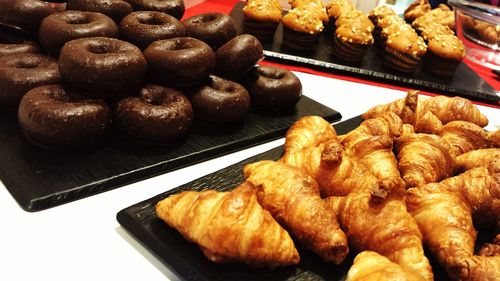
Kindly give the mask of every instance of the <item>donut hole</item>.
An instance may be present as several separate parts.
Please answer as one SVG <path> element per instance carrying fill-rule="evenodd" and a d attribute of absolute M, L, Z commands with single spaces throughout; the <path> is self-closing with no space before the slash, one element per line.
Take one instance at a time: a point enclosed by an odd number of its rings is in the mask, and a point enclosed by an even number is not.
<path fill-rule="evenodd" d="M 91 20 L 87 15 L 83 14 L 79 14 L 77 15 L 73 15 L 69 17 L 65 20 L 66 23 L 71 25 L 82 24 L 88 24 L 92 21 Z"/>
<path fill-rule="evenodd" d="M 138 19 L 138 21 L 140 24 L 149 25 L 162 25 L 164 24 L 164 20 L 163 22 L 162 19 L 159 18 L 154 16 L 149 16 L 147 17 L 142 17 Z"/>
<path fill-rule="evenodd" d="M 26 58 L 21 60 L 20 60 L 15 63 L 15 67 L 17 68 L 26 69 L 31 69 L 39 67 L 40 63 L 41 63 L 40 60 L 39 60 L 35 58 Z"/>
<path fill-rule="evenodd" d="M 87 51 L 93 54 L 98 54 L 96 55 L 102 54 L 117 53 L 118 51 L 118 49 L 116 45 L 114 44 L 107 44 L 94 42 L 92 43 L 87 45 L 86 50 L 87 48 Z"/>

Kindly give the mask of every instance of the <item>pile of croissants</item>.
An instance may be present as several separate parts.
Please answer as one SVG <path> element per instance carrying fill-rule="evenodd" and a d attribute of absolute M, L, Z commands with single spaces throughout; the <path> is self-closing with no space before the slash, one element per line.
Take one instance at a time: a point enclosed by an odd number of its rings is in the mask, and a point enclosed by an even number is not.
<path fill-rule="evenodd" d="M 423 247 L 445 268 L 451 280 L 500 280 L 500 130 L 490 132 L 485 130 L 488 120 L 469 100 L 463 98 L 439 96 L 419 98 L 419 91 L 409 90 L 406 97 L 387 104 L 376 106 L 363 114 L 364 121 L 355 129 L 344 135 L 337 135 L 335 129 L 321 117 L 311 116 L 300 118 L 286 133 L 283 157 L 277 161 L 267 160 L 244 165 L 244 182 L 227 193 L 210 190 L 200 192 L 188 191 L 172 195 L 157 203 L 156 210 L 158 216 L 190 241 L 197 243 L 208 259 L 218 263 L 241 262 L 256 267 L 272 268 L 297 264 L 301 261 L 295 243 L 310 250 L 327 262 L 338 264 L 343 262 L 349 250 L 357 254 L 345 280 L 434 280 L 433 272 Z M 480 251 L 474 252 L 477 231 L 494 230 L 497 237 L 482 246 Z"/>

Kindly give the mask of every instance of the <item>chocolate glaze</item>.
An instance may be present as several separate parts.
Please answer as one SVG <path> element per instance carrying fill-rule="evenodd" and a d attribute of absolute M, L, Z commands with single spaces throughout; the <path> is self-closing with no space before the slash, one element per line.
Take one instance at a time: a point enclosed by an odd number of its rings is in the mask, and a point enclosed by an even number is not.
<path fill-rule="evenodd" d="M 235 23 L 231 17 L 221 13 L 213 12 L 209 13 L 199 14 L 183 20 L 182 23 L 185 26 L 188 36 L 196 38 L 208 44 L 214 51 L 231 39 L 237 36 L 238 32 Z"/>
<path fill-rule="evenodd" d="M 165 87 L 150 84 L 145 86 L 141 91 L 139 96 L 131 97 L 126 97 L 118 102 L 114 114 L 115 125 L 127 136 L 133 140 L 140 141 L 168 144 L 187 135 L 193 122 L 193 110 L 190 101 L 181 91 Z"/>
<path fill-rule="evenodd" d="M 225 44 L 216 51 L 216 62 L 215 73 L 220 76 L 233 80 L 237 79 L 254 67 L 258 62 L 264 58 L 262 45 L 257 38 L 252 35 L 247 34 L 243 34 L 232 39 Z"/>
<path fill-rule="evenodd" d="M 0 43 L 0 57 L 14 54 L 29 53 L 41 53 L 42 51 L 41 47 L 36 43 L 34 42 L 27 42 L 23 43 L 19 43 L 5 44 Z"/>
<path fill-rule="evenodd" d="M 149 64 L 149 77 L 153 82 L 167 86 L 180 87 L 198 84 L 204 81 L 212 71 L 215 64 L 215 56 L 211 48 L 203 42 L 194 38 L 184 37 L 155 41 L 143 52 Z"/>
<path fill-rule="evenodd" d="M 49 54 L 58 54 L 60 50 L 66 42 L 79 38 L 90 37 L 108 37 L 117 38 L 119 34 L 118 27 L 111 19 L 103 14 L 99 13 L 79 11 L 68 11 L 64 12 L 53 14 L 42 20 L 39 31 L 39 39 L 41 44 Z"/>
<path fill-rule="evenodd" d="M 22 97 L 30 90 L 38 86 L 58 83 L 62 80 L 59 72 L 57 62 L 55 59 L 39 54 L 29 54 L 21 53 L 0 57 L 0 106 L 16 109 Z"/>
<path fill-rule="evenodd" d="M 27 0 L 23 1 L 0 1 L 0 22 L 3 23 L 19 27 L 31 33 L 36 34 L 42 19 L 51 14 L 56 12 L 56 10 L 50 6 L 48 2 L 36 0 Z"/>
<path fill-rule="evenodd" d="M 250 96 L 244 87 L 237 83 L 214 75 L 211 75 L 207 84 L 200 87 L 191 93 L 191 101 L 195 114 L 195 122 L 200 124 L 213 126 L 236 123 L 242 119 L 249 109 L 250 103 Z"/>
<path fill-rule="evenodd" d="M 130 3 L 135 11 L 157 11 L 161 12 L 166 13 L 180 20 L 184 14 L 185 10 L 184 0 L 125 0 Z"/>
<path fill-rule="evenodd" d="M 147 63 L 141 51 L 135 46 L 127 42 L 118 39 L 99 37 L 92 37 L 73 40 L 65 44 L 61 51 L 59 59 L 59 68 L 64 81 L 73 87 L 79 88 L 96 97 L 105 98 L 121 97 L 131 95 L 138 93 L 143 84 L 145 76 L 147 72 Z"/>
<path fill-rule="evenodd" d="M 185 36 L 186 32 L 184 26 L 175 18 L 165 13 L 153 11 L 140 11 L 138 12 L 134 12 L 126 16 L 119 24 L 120 36 L 124 40 L 134 44 L 140 48 L 143 49 L 147 48 L 152 42 L 159 40 Z"/>
<path fill-rule="evenodd" d="M 248 74 L 251 78 L 247 79 L 245 86 L 249 93 L 251 98 L 251 103 L 252 107 L 259 110 L 272 111 L 282 111 L 292 109 L 299 100 L 302 95 L 302 85 L 297 76 L 288 70 L 272 66 L 256 66 L 252 72 Z"/>
<path fill-rule="evenodd" d="M 121 21 L 126 15 L 130 14 L 133 10 L 131 5 L 125 1 L 121 0 L 67 0 L 66 10 L 72 10 L 94 12 L 98 12 L 106 15 L 117 23 Z"/>
<path fill-rule="evenodd" d="M 19 106 L 18 117 L 18 121 L 26 137 L 33 143 L 44 148 L 51 149 L 69 149 L 78 148 L 95 144 L 103 139 L 103 138 L 109 130 L 111 123 L 111 111 L 107 104 L 101 100 L 84 99 L 81 94 L 77 92 L 67 90 L 59 85 L 48 85 L 38 87 L 28 92 L 23 98 Z"/>

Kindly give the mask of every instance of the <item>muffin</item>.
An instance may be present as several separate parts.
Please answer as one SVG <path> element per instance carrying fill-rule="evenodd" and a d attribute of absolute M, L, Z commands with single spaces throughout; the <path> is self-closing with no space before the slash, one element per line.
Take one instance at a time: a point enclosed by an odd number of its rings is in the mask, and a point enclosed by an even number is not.
<path fill-rule="evenodd" d="M 412 23 L 414 20 L 423 15 L 431 10 L 431 6 L 428 1 L 429 0 L 417 0 L 411 4 L 405 9 L 404 14 L 404 18 L 407 22 Z"/>
<path fill-rule="evenodd" d="M 406 29 L 404 30 L 398 31 L 388 35 L 387 39 L 385 42 L 385 46 L 383 54 L 384 58 L 384 64 L 389 67 L 395 70 L 406 73 L 414 72 L 418 66 L 426 52 L 427 47 L 422 38 L 416 34 L 413 30 Z"/>
<path fill-rule="evenodd" d="M 253 35 L 261 41 L 264 42 L 272 40 L 275 32 L 282 18 L 282 11 L 278 0 L 248 0 L 243 9 L 244 18 L 243 21 L 243 27 L 245 32 Z"/>
<path fill-rule="evenodd" d="M 426 26 L 424 26 L 418 31 L 420 32 L 420 36 L 424 39 L 425 42 L 428 42 L 435 37 L 441 35 L 454 35 L 454 32 L 447 26 L 438 23 L 434 23 Z"/>
<path fill-rule="evenodd" d="M 454 35 L 444 34 L 446 35 L 437 35 L 430 40 L 427 47 L 427 52 L 424 58 L 424 68 L 431 73 L 444 76 L 451 76 L 455 71 L 466 54 L 465 48 L 462 42 Z"/>
<path fill-rule="evenodd" d="M 447 26 L 451 29 L 455 31 L 455 24 L 454 11 L 450 10 L 448 6 L 442 4 L 435 8 L 430 11 L 419 17 L 412 22 L 412 26 L 417 30 L 419 30 L 426 26 L 437 23 Z"/>
<path fill-rule="evenodd" d="M 318 12 L 307 5 L 303 5 L 292 9 L 282 18 L 283 28 L 283 46 L 292 50 L 305 51 L 310 50 L 316 43 L 320 35 L 324 28 L 323 22 L 319 16 L 318 18 Z"/>
<path fill-rule="evenodd" d="M 351 11 L 355 11 L 356 7 L 353 3 L 348 0 L 332 0 L 326 4 L 326 11 L 329 19 L 328 23 L 328 27 L 334 29 L 335 27 L 335 23 L 336 21 L 341 15 Z"/>
<path fill-rule="evenodd" d="M 337 28 L 342 25 L 347 24 L 358 24 L 364 26 L 367 31 L 371 33 L 374 29 L 374 25 L 367 15 L 360 11 L 356 10 L 353 10 L 348 12 L 344 13 L 338 17 L 335 23 L 335 25 Z"/>
<path fill-rule="evenodd" d="M 371 27 L 359 22 L 357 23 L 347 23 L 339 26 L 335 31 L 333 51 L 335 56 L 343 60 L 354 62 L 362 60 L 368 49 L 375 42 L 371 33 Z"/>
<path fill-rule="evenodd" d="M 368 16 L 375 26 L 377 26 L 380 19 L 391 16 L 397 16 L 397 13 L 391 8 L 387 6 L 383 5 L 379 6 L 378 6 L 371 10 Z"/>

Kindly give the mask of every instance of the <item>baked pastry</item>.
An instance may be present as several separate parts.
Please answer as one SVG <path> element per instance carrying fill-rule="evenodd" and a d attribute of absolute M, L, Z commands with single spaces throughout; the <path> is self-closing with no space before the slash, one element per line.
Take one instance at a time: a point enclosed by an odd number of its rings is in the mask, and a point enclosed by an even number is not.
<path fill-rule="evenodd" d="M 488 166 L 491 161 L 496 158 L 500 156 L 500 148 L 485 148 L 483 149 L 473 150 L 465 153 L 461 155 L 457 156 L 456 168 L 456 172 L 459 173 L 475 168 L 483 166 Z"/>
<path fill-rule="evenodd" d="M 284 30 L 283 31 L 283 46 L 292 50 L 301 51 L 309 51 L 316 43 L 320 34 L 324 29 L 324 25 L 322 20 L 318 13 L 317 9 L 321 9 L 320 6 L 301 5 L 291 9 L 288 13 L 283 16 L 282 21 Z"/>
<path fill-rule="evenodd" d="M 82 38 L 73 40 L 65 44 L 61 50 L 59 58 L 59 67 L 63 80 L 70 86 L 81 89 L 93 96 L 103 98 L 111 98 L 120 97 L 137 94 L 143 85 L 147 70 L 147 63 L 145 58 L 139 48 L 127 42 L 117 39 L 101 37 L 91 37 L 89 38 Z"/>
<path fill-rule="evenodd" d="M 455 16 L 453 11 L 446 5 L 442 4 L 428 12 L 417 18 L 412 22 L 412 26 L 416 29 L 419 30 L 423 27 L 431 24 L 438 23 L 449 27 L 450 29 L 455 30 Z"/>
<path fill-rule="evenodd" d="M 404 98 L 401 98 L 389 103 L 385 104 L 378 105 L 371 108 L 369 110 L 362 114 L 362 118 L 366 120 L 367 119 L 375 118 L 378 116 L 384 115 L 385 113 L 390 112 L 394 113 L 400 117 L 403 123 L 413 125 L 415 125 L 417 114 L 418 99 L 419 91 L 415 90 L 409 90 Z"/>
<path fill-rule="evenodd" d="M 325 142 L 337 138 L 336 131 L 332 125 L 324 119 L 318 116 L 305 116 L 296 121 L 286 132 L 284 148 L 285 153 L 299 152 L 304 149 L 316 147 Z"/>
<path fill-rule="evenodd" d="M 189 100 L 181 91 L 155 85 L 147 85 L 140 90 L 139 96 L 126 97 L 117 102 L 114 112 L 114 123 L 122 133 L 132 140 L 142 142 L 169 145 L 176 142 L 188 134 L 194 119 L 192 106 Z"/>
<path fill-rule="evenodd" d="M 454 35 L 454 31 L 447 26 L 439 23 L 431 23 L 433 24 L 426 25 L 421 27 L 418 31 L 420 35 L 424 40 L 427 44 L 432 38 L 433 40 L 436 36 L 445 35 Z"/>
<path fill-rule="evenodd" d="M 179 231 L 184 238 L 199 245 L 204 254 L 209 260 L 219 263 L 232 263 L 239 262 L 248 264 L 255 267 L 268 267 L 273 268 L 290 265 L 297 264 L 300 258 L 292 240 L 289 235 L 273 218 L 270 213 L 262 208 L 258 202 L 254 188 L 249 182 L 245 182 L 230 192 L 219 192 L 212 190 L 197 192 L 188 191 L 172 195 L 158 202 L 156 206 L 156 214 L 169 225 Z"/>
<path fill-rule="evenodd" d="M 16 110 L 22 97 L 30 90 L 36 87 L 44 85 L 56 84 L 61 82 L 61 75 L 59 71 L 57 62 L 55 59 L 39 54 L 25 54 L 21 53 L 0 57 L 0 106 L 4 108 L 8 108 Z"/>
<path fill-rule="evenodd" d="M 326 3 L 326 11 L 329 18 L 329 27 L 335 27 L 335 23 L 337 19 L 338 18 L 343 14 L 345 14 L 351 11 L 355 11 L 356 7 L 351 1 L 347 0 L 331 0 Z"/>
<path fill-rule="evenodd" d="M 282 18 L 282 9 L 278 0 L 248 0 L 243 8 L 243 27 L 245 32 L 254 36 L 263 42 L 270 41 L 273 39 L 276 30 Z"/>
<path fill-rule="evenodd" d="M 206 43 L 212 48 L 214 52 L 220 47 L 239 34 L 233 19 L 229 16 L 225 14 L 216 12 L 212 12 L 210 13 L 206 13 L 195 15 L 183 20 L 182 21 L 188 36 L 196 38 Z"/>
<path fill-rule="evenodd" d="M 464 45 L 460 39 L 454 35 L 438 35 L 429 40 L 427 48 L 427 52 L 423 60 L 425 69 L 434 74 L 445 76 L 451 76 L 465 57 L 466 53 L 466 50 Z"/>
<path fill-rule="evenodd" d="M 252 183 L 255 187 L 258 200 L 261 205 L 272 214 L 275 219 L 289 231 L 292 237 L 301 244 L 315 253 L 327 262 L 339 264 L 344 260 L 348 252 L 347 239 L 344 232 L 340 230 L 335 216 L 329 208 L 326 202 L 321 199 L 318 185 L 311 177 L 297 169 L 282 163 L 267 160 L 245 165 L 243 169 L 245 180 Z"/>
<path fill-rule="evenodd" d="M 185 5 L 183 0 L 125 0 L 131 4 L 134 11 L 156 11 L 165 13 L 170 15 L 180 20 L 184 14 L 185 10 Z"/>
<path fill-rule="evenodd" d="M 385 42 L 385 47 L 383 55 L 385 65 L 395 70 L 405 73 L 411 73 L 415 71 L 425 54 L 427 47 L 422 38 L 417 35 L 415 31 L 409 29 L 405 29 L 398 32 L 389 33 Z"/>
<path fill-rule="evenodd" d="M 452 152 L 457 156 L 474 150 L 488 148 L 493 148 L 495 147 L 500 148 L 500 130 L 489 132 L 477 125 L 466 121 L 451 121 L 443 126 L 436 134 L 437 134 L 450 144 Z"/>
<path fill-rule="evenodd" d="M 388 6 L 384 5 L 380 5 L 378 6 L 377 6 L 369 12 L 368 16 L 375 26 L 379 25 L 378 24 L 378 21 L 384 18 L 392 16 L 397 16 L 397 14 L 393 9 Z"/>
<path fill-rule="evenodd" d="M 37 34 L 41 21 L 46 17 L 56 12 L 56 10 L 51 6 L 49 2 L 38 0 L 18 0 L 14 1 L 0 1 L 0 23 L 2 23 L 18 27 L 32 34 Z"/>
<path fill-rule="evenodd" d="M 27 42 L 19 43 L 0 43 L 0 57 L 14 54 L 27 53 L 42 53 L 43 50 L 41 48 L 36 42 L 32 42 L 28 41 Z"/>
<path fill-rule="evenodd" d="M 39 32 L 39 37 L 40 43 L 49 54 L 58 55 L 64 44 L 69 41 L 80 38 L 89 37 L 103 37 L 118 38 L 119 34 L 118 27 L 112 19 L 100 13 L 77 11 L 65 11 L 67 12 L 55 13 L 43 19 L 40 25 Z"/>
<path fill-rule="evenodd" d="M 209 45 L 197 39 L 189 37 L 178 37 L 156 41 L 149 45 L 144 51 L 144 55 L 148 63 L 148 70 L 149 68 L 148 79 L 152 82 L 167 86 L 180 87 L 194 86 L 205 81 L 213 70 L 215 65 L 215 55 Z"/>
<path fill-rule="evenodd" d="M 362 60 L 368 50 L 374 42 L 374 39 L 371 33 L 372 28 L 368 25 L 359 22 L 357 23 L 346 23 L 336 28 L 335 32 L 333 50 L 333 54 L 338 58 L 350 62 L 356 62 Z M 337 21 L 341 19 L 340 17 Z"/>
<path fill-rule="evenodd" d="M 120 35 L 122 39 L 131 43 L 137 46 L 142 50 L 148 47 L 152 42 L 160 40 L 186 36 L 186 32 L 184 27 L 176 18 L 164 13 L 153 11 L 137 11 L 129 14 L 123 18 L 119 25 Z"/>
<path fill-rule="evenodd" d="M 431 5 L 430 5 L 428 0 L 416 0 L 412 3 L 405 9 L 404 14 L 404 18 L 407 22 L 411 23 L 412 22 L 417 18 L 423 15 L 431 10 Z"/>
<path fill-rule="evenodd" d="M 84 147 L 90 147 L 104 140 L 111 127 L 111 110 L 103 100 L 85 98 L 86 95 L 74 90 L 70 90 L 58 84 L 37 87 L 31 90 L 23 97 L 19 105 L 18 116 L 18 122 L 24 134 L 29 141 L 38 146 L 48 149 L 80 149 Z"/>
<path fill-rule="evenodd" d="M 222 77 L 233 80 L 236 80 L 240 78 L 251 69 L 260 61 L 264 58 L 263 47 L 257 38 L 249 34 L 242 34 L 231 39 L 215 51 L 216 60 L 214 73 Z"/>
<path fill-rule="evenodd" d="M 118 24 L 126 15 L 130 14 L 133 10 L 131 5 L 127 2 L 123 0 L 68 0 L 66 4 L 66 10 L 72 10 L 94 12 L 105 14 Z"/>

